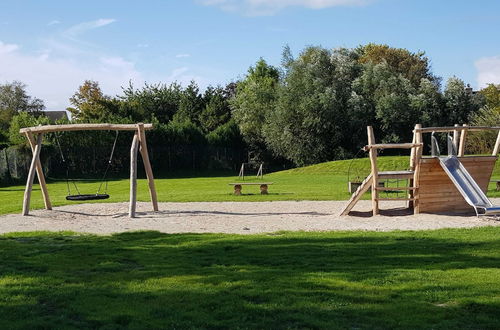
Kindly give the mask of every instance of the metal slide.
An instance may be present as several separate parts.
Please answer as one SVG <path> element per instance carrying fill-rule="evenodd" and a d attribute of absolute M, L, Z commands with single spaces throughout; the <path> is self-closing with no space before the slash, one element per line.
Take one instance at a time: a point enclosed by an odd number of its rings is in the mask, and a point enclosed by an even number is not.
<path fill-rule="evenodd" d="M 474 207 L 477 216 L 482 215 L 500 215 L 500 206 L 494 206 L 456 156 L 451 155 L 447 157 L 439 157 L 441 166 L 446 173 L 467 202 L 470 206 Z"/>

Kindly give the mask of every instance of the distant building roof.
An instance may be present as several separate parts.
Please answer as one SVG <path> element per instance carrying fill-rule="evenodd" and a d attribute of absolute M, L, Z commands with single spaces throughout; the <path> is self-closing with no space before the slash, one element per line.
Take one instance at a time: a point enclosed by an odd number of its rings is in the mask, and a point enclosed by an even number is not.
<path fill-rule="evenodd" d="M 67 112 L 63 110 L 64 111 L 43 111 L 43 115 L 47 116 L 50 120 L 52 122 L 54 122 L 61 119 L 68 119 L 68 117 Z"/>

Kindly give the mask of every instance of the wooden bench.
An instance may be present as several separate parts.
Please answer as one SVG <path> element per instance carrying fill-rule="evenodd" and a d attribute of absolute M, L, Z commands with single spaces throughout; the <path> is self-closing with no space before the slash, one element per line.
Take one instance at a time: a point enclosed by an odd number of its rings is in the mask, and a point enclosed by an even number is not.
<path fill-rule="evenodd" d="M 489 181 L 492 182 L 496 183 L 496 191 L 500 191 L 500 180 L 493 180 Z"/>
<path fill-rule="evenodd" d="M 234 187 L 234 195 L 241 195 L 242 186 L 245 185 L 260 185 L 260 191 L 262 195 L 268 194 L 268 185 L 270 185 L 274 183 L 272 182 L 244 182 L 242 183 L 229 183 L 229 185 L 233 185 Z"/>

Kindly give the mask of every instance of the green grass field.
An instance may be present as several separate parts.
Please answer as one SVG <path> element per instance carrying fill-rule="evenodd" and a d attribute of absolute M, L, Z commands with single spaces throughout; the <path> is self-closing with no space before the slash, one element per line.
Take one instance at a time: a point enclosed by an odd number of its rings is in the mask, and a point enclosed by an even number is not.
<path fill-rule="evenodd" d="M 0 235 L 0 322 L 2 329 L 69 329 L 73 328 L 100 329 L 319 329 L 498 329 L 500 322 L 500 228 L 470 229 L 382 233 L 373 232 L 279 233 L 260 235 L 183 234 L 171 235 L 149 232 L 126 233 L 109 236 L 96 236 L 67 233 L 27 233 Z"/>
<path fill-rule="evenodd" d="M 228 183 L 238 181 L 237 177 L 233 175 L 215 175 L 211 173 L 191 173 L 184 177 L 158 177 L 155 181 L 159 200 L 165 202 L 229 201 L 263 201 L 286 200 L 346 200 L 351 196 L 347 191 L 347 182 L 350 160 L 346 160 L 318 164 L 307 167 L 272 173 L 264 176 L 264 181 L 275 182 L 269 189 L 269 195 L 265 196 L 260 195 L 258 186 L 244 187 L 242 196 L 234 196 Z M 24 189 L 23 184 L 0 188 L 0 214 L 21 212 Z M 129 201 L 129 183 L 128 179 L 110 181 L 108 191 L 112 197 L 104 202 L 118 202 Z M 65 199 L 67 189 L 65 182 L 49 182 L 49 193 L 54 206 L 69 204 Z M 407 169 L 409 161 L 407 157 L 381 157 L 379 161 L 380 168 L 384 170 Z M 369 159 L 356 159 L 352 164 L 350 178 L 358 176 L 362 179 L 369 173 Z M 32 208 L 43 208 L 43 202 L 38 185 L 35 185 L 31 204 Z M 149 197 L 146 180 L 139 180 L 138 199 L 142 201 L 147 201 Z M 77 182 L 82 193 L 95 193 L 99 183 Z M 491 184 L 488 193 L 489 197 L 500 197 L 500 192 L 496 192 L 494 184 Z M 500 162 L 497 162 L 493 177 L 500 178 Z M 247 175 L 246 181 L 257 181 L 252 177 Z M 369 194 L 364 196 L 369 199 Z"/>

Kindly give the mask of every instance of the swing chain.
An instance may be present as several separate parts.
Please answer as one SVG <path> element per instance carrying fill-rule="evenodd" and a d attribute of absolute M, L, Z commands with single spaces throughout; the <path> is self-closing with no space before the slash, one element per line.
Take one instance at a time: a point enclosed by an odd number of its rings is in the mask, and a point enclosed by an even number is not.
<path fill-rule="evenodd" d="M 104 173 L 100 184 L 98 189 L 96 193 L 98 196 L 104 181 L 105 185 L 104 191 L 105 195 L 107 193 L 108 185 L 107 174 L 111 166 L 116 146 L 118 138 L 119 133 L 118 129 L 116 132 L 114 141 L 110 155 L 107 166 Z"/>

